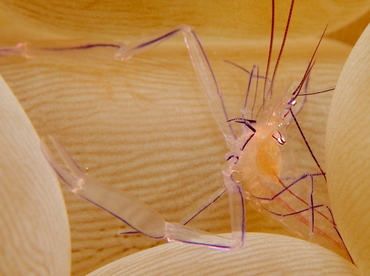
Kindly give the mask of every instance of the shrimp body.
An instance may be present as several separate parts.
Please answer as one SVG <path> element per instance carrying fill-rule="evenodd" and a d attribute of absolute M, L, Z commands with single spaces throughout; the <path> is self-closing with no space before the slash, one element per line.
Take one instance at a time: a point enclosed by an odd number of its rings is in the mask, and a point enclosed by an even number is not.
<path fill-rule="evenodd" d="M 233 171 L 233 179 L 240 184 L 245 192 L 248 199 L 254 201 L 259 205 L 269 205 L 275 203 L 271 199 L 282 189 L 281 180 L 286 175 L 292 176 L 293 167 L 289 166 L 284 166 L 284 158 L 292 159 L 293 155 L 287 143 L 286 136 L 287 128 L 290 122 L 291 116 L 289 116 L 290 98 L 293 96 L 273 101 L 264 109 L 260 113 L 250 125 L 252 127 L 245 129 L 243 134 L 239 136 L 235 142 L 236 146 L 236 152 L 232 155 L 237 157 L 235 162 L 231 164 L 231 171 Z"/>
<path fill-rule="evenodd" d="M 257 116 L 247 119 L 245 115 L 253 113 L 242 111 L 242 118 L 232 119 L 233 123 L 238 123 L 242 124 L 242 130 L 230 147 L 233 151 L 230 156 L 225 171 L 229 173 L 234 181 L 242 186 L 246 198 L 255 209 L 278 220 L 299 237 L 316 242 L 339 253 L 347 251 L 345 247 L 336 226 L 326 199 L 314 198 L 314 185 L 326 185 L 325 173 L 321 169 L 314 172 L 302 172 L 298 168 L 291 145 L 294 140 L 289 140 L 288 127 L 295 116 L 293 110 L 296 106 L 296 94 L 299 87 L 293 87 L 293 93 L 283 93 L 282 97 L 274 97 L 264 101 Z"/>
<path fill-rule="evenodd" d="M 264 189 L 260 186 L 269 186 L 269 183 L 276 183 L 282 169 L 281 156 L 282 155 L 278 145 L 273 139 L 271 135 L 266 137 L 264 132 L 261 134 L 257 126 L 255 134 L 251 134 L 251 136 L 241 137 L 245 139 L 250 139 L 244 149 L 240 151 L 238 162 L 232 166 L 232 170 L 235 171 L 234 175 L 236 178 L 235 180 L 241 184 L 245 191 L 250 191 L 251 194 L 261 195 L 261 192 L 256 192 Z"/>
<path fill-rule="evenodd" d="M 282 154 L 279 147 L 286 141 L 281 131 L 285 128 L 283 120 L 280 120 L 276 114 L 271 115 L 265 110 L 262 115 L 269 118 L 266 120 L 256 120 L 256 123 L 252 125 L 254 130 L 250 130 L 245 134 L 238 138 L 238 144 L 241 145 L 237 154 L 239 159 L 236 163 L 232 165 L 232 169 L 237 173 L 238 180 L 247 191 L 251 191 L 258 189 L 262 183 L 275 182 L 277 177 L 281 174 L 282 166 L 281 160 Z M 280 138 L 275 138 L 277 134 Z M 280 139 L 280 143 L 275 139 Z"/>

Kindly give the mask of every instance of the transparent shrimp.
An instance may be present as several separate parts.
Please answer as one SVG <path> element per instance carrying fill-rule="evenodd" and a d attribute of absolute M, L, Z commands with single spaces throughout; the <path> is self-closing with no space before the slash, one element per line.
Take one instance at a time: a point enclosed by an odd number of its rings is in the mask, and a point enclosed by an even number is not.
<path fill-rule="evenodd" d="M 308 91 L 309 76 L 314 64 L 314 58 L 320 42 L 314 50 L 302 79 L 277 93 L 276 78 L 292 16 L 294 1 L 292 1 L 283 41 L 274 68 L 270 68 L 274 34 L 274 26 L 271 27 L 271 39 L 266 72 L 262 75 L 257 65 L 249 71 L 235 64 L 250 76 L 247 90 L 239 118 L 229 118 L 220 89 L 210 63 L 199 39 L 194 31 L 189 26 L 183 25 L 173 28 L 169 31 L 147 38 L 121 44 L 83 43 L 75 47 L 52 47 L 46 46 L 33 48 L 24 43 L 18 44 L 14 47 L 0 49 L 0 55 L 20 55 L 28 59 L 48 51 L 60 51 L 86 49 L 97 47 L 107 47 L 115 49 L 115 59 L 126 60 L 163 42 L 177 35 L 182 35 L 199 80 L 205 92 L 209 105 L 230 150 L 223 170 L 224 184 L 218 190 L 178 223 L 166 222 L 161 215 L 139 200 L 122 191 L 94 180 L 85 174 L 56 139 L 52 137 L 47 139 L 53 144 L 62 160 L 62 166 L 44 143 L 42 147 L 47 159 L 62 181 L 73 193 L 105 210 L 130 226 L 137 232 L 156 239 L 165 238 L 169 241 L 177 241 L 221 249 L 238 249 L 244 247 L 245 223 L 245 198 L 256 209 L 280 221 L 295 233 L 303 238 L 320 244 L 350 259 L 349 255 L 337 228 L 327 200 L 314 193 L 316 185 L 326 185 L 326 176 L 310 147 L 298 122 L 296 115 L 304 105 Z M 231 239 L 185 226 L 197 215 L 225 194 L 229 197 L 229 203 L 231 227 L 233 233 Z M 301 172 L 295 159 L 287 129 L 291 121 L 296 126 L 307 148 L 308 156 L 316 164 L 317 170 L 310 172 Z M 274 23 L 274 1 L 272 1 L 272 23 Z"/>
<path fill-rule="evenodd" d="M 310 73 L 314 65 L 314 59 L 323 35 L 316 47 L 301 80 L 279 93 L 274 92 L 274 86 L 278 68 L 282 55 L 292 16 L 294 2 L 292 0 L 284 37 L 275 66 L 270 77 L 270 67 L 274 33 L 274 26 L 271 27 L 271 39 L 266 72 L 264 77 L 256 66 L 248 72 L 250 81 L 248 87 L 240 118 L 229 118 L 224 103 L 217 81 L 204 51 L 196 35 L 189 27 L 181 26 L 172 31 L 145 41 L 138 41 L 127 45 L 116 57 L 124 60 L 181 32 L 184 36 L 197 75 L 206 93 L 209 105 L 231 151 L 227 158 L 223 173 L 226 186 L 238 184 L 242 187 L 245 196 L 254 208 L 271 216 L 280 221 L 297 235 L 303 238 L 322 245 L 346 257 L 351 259 L 337 228 L 327 199 L 314 194 L 315 186 L 326 185 L 326 176 L 310 147 L 298 122 L 296 115 L 305 102 L 305 95 L 311 95 L 307 92 Z M 287 127 L 293 121 L 307 147 L 308 156 L 316 165 L 317 171 L 301 173 L 294 159 L 294 155 L 288 142 Z M 184 219 L 179 223 L 185 224 L 217 198 L 207 201 Z M 244 206 L 231 204 L 230 209 L 241 208 L 237 213 L 244 213 Z M 272 17 L 274 23 L 274 3 L 273 1 Z M 196 43 L 191 43 L 191 37 Z M 234 127 L 238 124 L 239 128 Z"/>
<path fill-rule="evenodd" d="M 231 128 L 235 138 L 233 141 L 227 140 L 229 146 L 232 151 L 228 157 L 228 161 L 224 171 L 231 175 L 231 179 L 242 186 L 246 197 L 254 208 L 273 217 L 281 222 L 298 236 L 319 244 L 351 259 L 338 230 L 327 199 L 315 194 L 315 187 L 319 185 L 326 187 L 326 175 L 311 149 L 302 129 L 299 124 L 296 115 L 303 106 L 307 94 L 309 76 L 314 64 L 314 59 L 324 33 L 324 32 L 300 81 L 291 85 L 280 93 L 275 92 L 275 80 L 280 60 L 281 60 L 293 10 L 294 1 L 292 1 L 283 39 L 273 71 L 270 77 L 270 67 L 274 33 L 274 2 L 272 6 L 272 16 L 271 39 L 266 71 L 264 77 L 260 74 L 257 66 L 248 71 L 238 66 L 249 74 L 248 88 L 239 118 L 225 119 L 230 124 L 235 124 Z M 311 158 L 316 165 L 316 171 L 310 172 L 301 172 L 295 159 L 287 133 L 287 127 L 293 120 L 299 133 L 306 146 L 308 154 L 306 158 Z M 230 138 L 229 132 L 221 129 L 226 137 Z M 237 129 L 236 124 L 240 124 Z"/>

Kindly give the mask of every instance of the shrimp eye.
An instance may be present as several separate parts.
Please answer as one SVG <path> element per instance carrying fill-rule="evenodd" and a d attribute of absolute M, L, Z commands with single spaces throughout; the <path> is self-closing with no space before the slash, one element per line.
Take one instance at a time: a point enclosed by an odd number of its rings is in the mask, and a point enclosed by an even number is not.
<path fill-rule="evenodd" d="M 280 131 L 276 131 L 272 134 L 272 138 L 276 140 L 279 143 L 277 144 L 284 145 L 285 145 L 286 141 L 286 140 Z"/>

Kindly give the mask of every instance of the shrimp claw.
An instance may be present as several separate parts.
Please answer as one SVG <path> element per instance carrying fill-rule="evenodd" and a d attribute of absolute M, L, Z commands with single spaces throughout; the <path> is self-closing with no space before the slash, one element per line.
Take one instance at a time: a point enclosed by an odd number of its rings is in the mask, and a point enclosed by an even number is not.
<path fill-rule="evenodd" d="M 218 235 L 195 229 L 184 225 L 190 220 L 186 222 L 174 223 L 166 222 L 160 214 L 154 210 L 148 205 L 128 194 L 114 187 L 102 183 L 86 175 L 76 162 L 72 158 L 65 149 L 55 138 L 50 136 L 48 139 L 55 149 L 63 163 L 63 164 L 58 163 L 56 159 L 47 146 L 44 140 L 41 146 L 46 159 L 62 181 L 68 188 L 72 192 L 79 197 L 91 203 L 108 212 L 131 227 L 137 232 L 156 239 L 160 239 L 165 238 L 169 241 L 176 241 L 194 244 L 221 249 L 236 249 L 241 248 L 244 244 L 244 200 L 241 188 L 236 183 L 232 184 L 228 187 L 221 188 L 222 194 L 227 190 L 229 195 L 230 203 L 235 205 L 242 204 L 243 208 L 241 212 L 237 211 L 231 214 L 233 233 L 232 238 L 228 238 Z M 188 217 L 193 217 L 205 209 L 208 203 L 216 201 L 221 195 L 217 191 L 209 200 L 207 204 L 203 204 Z"/>

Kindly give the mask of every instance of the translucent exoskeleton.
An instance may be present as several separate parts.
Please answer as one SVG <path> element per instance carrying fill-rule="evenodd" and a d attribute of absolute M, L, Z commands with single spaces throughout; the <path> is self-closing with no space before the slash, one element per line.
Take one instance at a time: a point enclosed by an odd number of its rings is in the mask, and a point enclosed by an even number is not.
<path fill-rule="evenodd" d="M 315 55 L 320 43 L 316 47 L 301 79 L 278 91 L 274 85 L 292 15 L 294 0 L 292 2 L 284 37 L 274 68 L 270 68 L 273 40 L 271 39 L 266 72 L 261 73 L 257 65 L 250 70 L 241 69 L 246 72 L 249 80 L 244 102 L 242 103 L 240 116 L 236 118 L 229 117 L 213 70 L 198 36 L 189 26 L 183 25 L 175 27 L 171 30 L 146 38 L 119 45 L 102 44 L 79 46 L 83 48 L 104 46 L 117 48 L 115 58 L 124 61 L 177 35 L 183 36 L 195 70 L 206 95 L 209 105 L 230 150 L 223 170 L 224 184 L 212 195 L 205 198 L 203 203 L 179 222 L 166 222 L 161 215 L 139 200 L 126 193 L 89 177 L 76 163 L 54 137 L 49 138 L 63 161 L 63 165 L 58 163 L 47 147 L 43 144 L 43 150 L 49 162 L 60 178 L 73 193 L 105 210 L 126 223 L 138 232 L 153 238 L 196 244 L 219 249 L 238 249 L 244 247 L 245 223 L 245 199 L 258 210 L 271 216 L 280 221 L 299 236 L 320 244 L 350 258 L 336 225 L 327 201 L 314 194 L 314 186 L 325 185 L 326 179 L 325 174 L 305 138 L 296 116 L 310 93 L 308 89 L 309 76 L 314 64 Z M 224 194 L 229 197 L 230 217 L 232 232 L 232 238 L 201 231 L 185 225 Z M 303 172 L 298 169 L 299 163 L 295 160 L 287 129 L 290 123 L 295 124 L 307 148 L 308 157 L 317 165 L 315 171 Z M 28 57 L 24 44 L 18 44 L 15 48 L 0 49 L 0 54 L 15 54 Z M 274 7 L 271 19 L 274 23 Z M 273 26 L 271 36 L 273 38 Z"/>
<path fill-rule="evenodd" d="M 43 146 L 44 153 L 53 168 L 61 179 L 73 193 L 109 212 L 126 223 L 138 232 L 156 239 L 165 238 L 169 241 L 177 241 L 202 245 L 222 249 L 238 249 L 244 247 L 245 223 L 245 207 L 244 194 L 241 186 L 231 179 L 231 174 L 224 173 L 225 184 L 207 200 L 179 223 L 166 222 L 160 215 L 145 204 L 125 193 L 109 186 L 102 184 L 86 175 L 57 141 L 52 137 L 50 138 L 63 161 L 64 166 L 59 165 L 47 147 Z M 150 39 L 134 41 L 126 44 L 122 44 L 116 54 L 116 58 L 124 60 L 143 51 L 155 46 L 165 40 L 179 34 L 183 35 L 195 68 L 202 83 L 207 93 L 209 102 L 222 108 L 221 94 L 213 94 L 214 90 L 218 92 L 217 83 L 206 55 L 197 36 L 191 28 L 186 25 L 175 27 L 172 31 L 157 35 Z M 230 214 L 231 226 L 233 234 L 231 238 L 194 229 L 186 225 L 191 219 L 225 193 L 228 194 L 230 205 Z"/>

